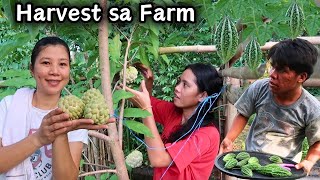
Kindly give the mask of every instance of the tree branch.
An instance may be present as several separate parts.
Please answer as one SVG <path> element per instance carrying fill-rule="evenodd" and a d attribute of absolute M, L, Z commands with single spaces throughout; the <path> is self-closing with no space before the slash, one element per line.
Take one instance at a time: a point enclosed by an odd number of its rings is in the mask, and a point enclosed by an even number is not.
<path fill-rule="evenodd" d="M 90 175 L 98 174 L 107 173 L 115 173 L 118 171 L 111 169 L 105 169 L 107 170 L 102 170 L 96 171 L 85 173 L 79 175 L 78 177 L 82 177 Z"/>

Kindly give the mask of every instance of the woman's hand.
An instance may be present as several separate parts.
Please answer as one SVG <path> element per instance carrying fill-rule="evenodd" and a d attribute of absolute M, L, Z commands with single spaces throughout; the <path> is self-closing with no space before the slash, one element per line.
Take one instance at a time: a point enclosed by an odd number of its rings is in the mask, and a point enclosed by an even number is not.
<path fill-rule="evenodd" d="M 60 108 L 58 108 L 50 112 L 45 116 L 44 117 L 41 124 L 39 128 L 34 134 L 38 143 L 36 144 L 40 147 L 52 143 L 58 135 L 65 133 L 67 129 L 67 127 L 71 126 L 72 122 L 68 120 L 69 116 L 68 114 L 63 112 Z"/>
<path fill-rule="evenodd" d="M 146 80 L 152 80 L 153 82 L 154 76 L 153 78 L 153 73 L 151 69 L 145 65 L 139 62 L 138 63 L 134 63 L 133 65 L 138 71 L 142 73 L 142 74 Z"/>
<path fill-rule="evenodd" d="M 93 130 L 106 129 L 108 125 L 94 125 L 94 121 L 91 119 L 79 119 L 70 121 L 69 119 L 69 115 L 68 114 L 63 112 L 60 108 L 58 108 L 45 115 L 42 122 L 38 130 L 34 134 L 37 140 L 37 145 L 41 147 L 45 145 L 50 144 L 54 141 L 56 137 L 62 134 L 64 134 L 74 130 L 81 129 L 89 129 Z M 114 120 L 116 119 L 112 118 L 108 120 L 108 123 L 116 121 Z"/>
<path fill-rule="evenodd" d="M 116 121 L 115 118 L 111 118 L 107 120 L 106 124 L 104 124 L 98 125 L 93 123 L 95 122 L 91 119 L 76 119 L 71 121 L 72 124 L 68 127 L 67 128 L 67 132 L 79 129 L 83 129 L 94 130 L 106 129 L 108 128 L 107 124 L 109 123 L 112 123 Z"/>
<path fill-rule="evenodd" d="M 134 68 L 135 66 L 140 73 L 141 71 L 141 73 L 144 77 L 146 89 L 147 89 L 150 95 L 152 92 L 154 78 L 152 70 L 148 67 L 141 63 L 137 63 L 133 64 Z"/>
<path fill-rule="evenodd" d="M 134 96 L 134 97 L 130 99 L 136 106 L 142 109 L 146 109 L 150 107 L 151 107 L 151 103 L 148 90 L 146 88 L 145 82 L 143 79 L 140 86 L 140 91 L 135 90 L 130 88 L 126 86 L 125 89 L 125 90 L 130 92 L 135 95 Z"/>

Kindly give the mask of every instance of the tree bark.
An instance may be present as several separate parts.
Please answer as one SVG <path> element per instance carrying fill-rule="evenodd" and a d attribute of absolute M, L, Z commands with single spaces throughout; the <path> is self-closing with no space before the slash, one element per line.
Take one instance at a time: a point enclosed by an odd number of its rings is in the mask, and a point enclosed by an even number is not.
<path fill-rule="evenodd" d="M 107 15 L 107 0 L 100 0 L 100 5 L 103 11 L 103 16 L 101 21 L 99 24 L 99 51 L 101 71 L 101 78 L 102 88 L 103 94 L 106 100 L 111 116 L 113 115 L 113 106 L 111 86 L 110 71 L 110 66 L 108 48 L 108 24 L 106 15 Z M 116 167 L 118 178 L 121 180 L 125 180 L 129 179 L 128 173 L 125 164 L 124 155 L 119 143 L 119 141 L 116 123 L 110 123 L 108 126 L 108 134 L 110 138 L 109 144 L 111 149 L 112 154 Z"/>

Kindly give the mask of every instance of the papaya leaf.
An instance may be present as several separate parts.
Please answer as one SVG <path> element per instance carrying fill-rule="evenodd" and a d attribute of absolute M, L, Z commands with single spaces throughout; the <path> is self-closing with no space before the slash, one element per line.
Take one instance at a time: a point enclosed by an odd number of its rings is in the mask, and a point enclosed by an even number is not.
<path fill-rule="evenodd" d="M 308 33 L 308 35 L 313 36 L 317 35 L 317 34 L 319 31 L 320 27 L 320 23 L 319 18 L 320 20 L 320 15 L 310 14 L 312 15 L 309 15 L 306 19 L 306 21 L 305 26 Z M 320 8 L 319 9 L 320 11 Z"/>
<path fill-rule="evenodd" d="M 125 120 L 124 123 L 127 127 L 133 131 L 138 133 L 143 134 L 149 137 L 153 137 L 153 136 L 149 128 L 147 127 L 142 123 L 132 120 Z"/>
<path fill-rule="evenodd" d="M 139 118 L 143 118 L 147 117 L 151 115 L 148 111 L 140 109 L 141 108 L 127 108 L 125 109 L 124 110 L 124 117 L 128 117 L 126 118 L 130 117 Z"/>

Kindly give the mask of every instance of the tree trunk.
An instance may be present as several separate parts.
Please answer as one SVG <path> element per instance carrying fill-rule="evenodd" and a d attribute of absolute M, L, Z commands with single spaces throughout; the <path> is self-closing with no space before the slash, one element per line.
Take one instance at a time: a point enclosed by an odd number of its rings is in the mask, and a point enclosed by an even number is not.
<path fill-rule="evenodd" d="M 102 88 L 103 94 L 106 100 L 111 115 L 113 115 L 113 106 L 111 86 L 110 72 L 110 68 L 108 48 L 108 24 L 106 14 L 107 16 L 107 0 L 100 0 L 100 5 L 103 11 L 103 18 L 99 25 L 99 51 L 101 71 L 101 78 Z M 120 146 L 119 141 L 116 123 L 110 123 L 108 126 L 108 134 L 110 138 L 109 144 L 111 149 L 112 154 L 116 167 L 118 178 L 121 180 L 125 180 L 129 179 L 127 170 L 125 165 L 124 156 L 123 152 Z"/>

